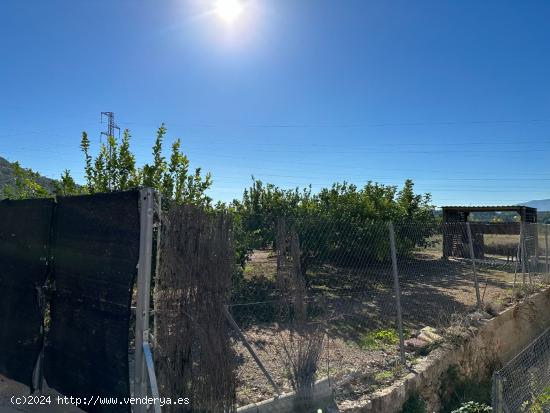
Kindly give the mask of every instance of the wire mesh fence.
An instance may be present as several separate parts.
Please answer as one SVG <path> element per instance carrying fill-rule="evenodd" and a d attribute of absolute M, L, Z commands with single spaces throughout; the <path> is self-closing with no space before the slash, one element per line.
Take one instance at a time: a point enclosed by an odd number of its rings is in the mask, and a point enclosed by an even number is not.
<path fill-rule="evenodd" d="M 426 354 L 442 339 L 465 339 L 470 333 L 469 326 L 496 313 L 521 296 L 536 291 L 547 279 L 547 261 L 546 226 L 534 224 L 426 223 L 360 223 L 337 219 L 281 219 L 273 223 L 271 241 L 251 254 L 241 278 L 234 286 L 232 301 L 228 308 L 239 330 L 233 342 L 237 358 L 237 404 L 242 408 L 292 391 L 298 394 L 299 411 L 309 411 L 318 406 L 310 400 L 332 396 L 339 406 L 353 405 L 369 398 L 375 391 L 407 373 L 418 358 Z"/>
<path fill-rule="evenodd" d="M 531 413 L 539 413 L 550 412 L 550 329 L 548 329 L 519 354 L 493 375 L 493 412 L 498 413 L 518 412 Z"/>

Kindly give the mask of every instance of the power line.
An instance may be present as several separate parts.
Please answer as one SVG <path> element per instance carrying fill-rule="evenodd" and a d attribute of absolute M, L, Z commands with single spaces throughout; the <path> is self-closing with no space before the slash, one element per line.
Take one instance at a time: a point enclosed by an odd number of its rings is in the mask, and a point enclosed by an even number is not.
<path fill-rule="evenodd" d="M 22 131 L 10 133 L 0 134 L 0 138 L 9 137 L 15 137 L 28 135 L 45 134 L 50 134 L 53 136 L 67 137 L 69 136 L 63 135 L 51 134 L 50 131 L 64 130 L 73 127 L 85 125 L 97 124 L 101 123 L 96 121 L 92 122 L 88 121 L 89 122 L 76 122 L 64 125 L 59 127 L 40 130 L 26 131 Z"/>
<path fill-rule="evenodd" d="M 283 129 L 290 128 L 336 128 L 381 127 L 408 127 L 432 125 L 456 125 L 467 124 L 472 125 L 495 124 L 508 124 L 539 123 L 550 122 L 549 118 L 532 118 L 530 119 L 470 120 L 430 121 L 392 122 L 380 122 L 330 123 L 272 123 L 242 124 L 244 123 L 234 124 L 229 123 L 223 124 L 201 123 L 192 124 L 192 123 L 185 124 L 179 123 L 165 122 L 167 125 L 189 127 L 190 128 L 220 128 L 229 127 L 252 128 L 271 128 L 275 129 L 279 128 Z M 140 122 L 125 120 L 125 124 L 130 124 L 145 125 L 149 126 L 154 125 L 159 126 L 156 123 Z"/>

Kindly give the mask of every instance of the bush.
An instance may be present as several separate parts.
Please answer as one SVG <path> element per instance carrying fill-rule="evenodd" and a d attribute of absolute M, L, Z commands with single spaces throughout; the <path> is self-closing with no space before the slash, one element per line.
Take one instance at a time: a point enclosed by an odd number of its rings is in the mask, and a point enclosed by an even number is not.
<path fill-rule="evenodd" d="M 329 262 L 345 256 L 348 264 L 352 265 L 364 262 L 366 253 L 371 258 L 381 261 L 389 259 L 389 244 L 387 222 L 391 221 L 395 223 L 397 248 L 400 254 L 410 252 L 415 246 L 424 245 L 435 229 L 435 220 L 429 194 L 415 194 L 413 181 L 407 180 L 400 191 L 396 187 L 370 182 L 361 188 L 349 183 L 335 183 L 329 188 L 324 188 L 317 194 L 312 193 L 311 188 L 286 190 L 271 184 L 264 185 L 260 180 L 253 180 L 252 186 L 244 192 L 242 201 L 234 201 L 232 208 L 238 215 L 245 232 L 251 235 L 249 242 L 252 249 L 271 247 L 276 241 L 276 223 L 279 218 L 287 218 L 288 229 L 292 228 L 298 232 L 303 258 L 302 267 L 304 271 L 310 265 Z M 404 224 L 423 223 L 412 231 Z"/>
<path fill-rule="evenodd" d="M 464 403 L 457 409 L 452 411 L 452 413 L 488 413 L 492 412 L 492 408 L 489 406 L 483 403 L 479 403 L 471 401 Z"/>
<path fill-rule="evenodd" d="M 418 393 L 414 393 L 416 394 L 411 395 L 405 403 L 402 408 L 401 413 L 426 413 L 427 409 L 425 401 L 422 399 Z"/>

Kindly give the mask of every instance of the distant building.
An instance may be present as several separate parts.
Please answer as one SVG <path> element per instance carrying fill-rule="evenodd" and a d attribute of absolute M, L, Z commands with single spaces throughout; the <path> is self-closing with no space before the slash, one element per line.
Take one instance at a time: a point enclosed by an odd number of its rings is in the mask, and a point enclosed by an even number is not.
<path fill-rule="evenodd" d="M 453 226 L 452 223 L 462 223 L 469 222 L 468 218 L 471 213 L 482 212 L 516 212 L 520 218 L 520 222 L 491 224 L 482 222 L 471 222 L 470 225 L 474 247 L 474 254 L 476 258 L 484 258 L 484 234 L 519 235 L 521 231 L 522 224 L 530 224 L 537 223 L 537 209 L 529 206 L 448 206 L 442 207 L 444 228 L 443 235 L 443 257 L 456 256 L 470 258 L 468 236 L 463 225 L 459 225 Z M 537 251 L 538 241 L 538 233 L 536 225 L 526 226 L 524 237 L 524 241 L 529 244 Z"/>

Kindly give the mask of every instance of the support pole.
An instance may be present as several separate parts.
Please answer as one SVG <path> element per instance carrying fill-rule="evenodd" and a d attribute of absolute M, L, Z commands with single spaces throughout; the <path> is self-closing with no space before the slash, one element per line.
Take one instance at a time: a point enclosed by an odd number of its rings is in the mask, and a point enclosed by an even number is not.
<path fill-rule="evenodd" d="M 493 413 L 504 413 L 504 404 L 503 391 L 502 380 L 499 374 L 495 373 L 493 377 Z"/>
<path fill-rule="evenodd" d="M 522 281 L 524 287 L 526 283 L 526 265 L 525 261 L 526 257 L 525 250 L 525 223 L 522 221 L 520 224 L 520 255 L 522 270 Z"/>
<path fill-rule="evenodd" d="M 481 300 L 478 280 L 476 266 L 476 261 L 474 247 L 473 239 L 471 230 L 470 223 L 466 221 L 467 234 L 469 242 L 469 248 L 470 256 L 472 263 L 472 267 L 474 278 L 474 283 L 476 295 L 477 304 L 477 308 L 481 310 Z"/>
<path fill-rule="evenodd" d="M 548 240 L 548 225 L 546 224 L 544 225 L 545 231 L 545 267 L 547 276 L 550 275 L 549 266 L 549 259 Z"/>
<path fill-rule="evenodd" d="M 156 236 L 157 236 L 156 243 L 156 260 L 154 278 L 155 283 L 154 288 L 154 297 L 156 297 L 156 292 L 158 288 L 159 280 L 160 259 L 161 253 L 161 241 L 163 220 L 162 213 L 162 196 L 159 192 L 157 195 L 156 214 L 156 229 L 157 227 Z M 152 343 L 154 349 L 156 346 L 158 334 L 158 322 L 156 308 L 155 309 L 153 319 L 153 334 Z M 153 307 L 155 303 L 153 300 Z"/>
<path fill-rule="evenodd" d="M 151 188 L 140 189 L 140 243 L 138 269 L 137 290 L 136 322 L 135 339 L 135 361 L 134 384 L 134 397 L 147 397 L 147 367 L 144 352 L 144 343 L 148 344 L 149 338 L 149 320 L 150 290 L 152 263 L 152 251 L 153 231 L 154 209 L 154 192 Z M 146 413 L 146 406 L 138 403 L 134 408 L 135 413 Z"/>
<path fill-rule="evenodd" d="M 152 397 L 154 401 L 153 405 L 154 407 L 154 413 L 161 413 L 160 399 L 157 381 L 155 372 L 154 367 L 154 363 L 151 348 L 149 343 L 144 343 L 143 346 L 144 356 L 147 368 L 151 390 Z"/>
<path fill-rule="evenodd" d="M 226 307 L 224 307 L 224 313 L 226 318 L 230 325 L 238 336 L 241 341 L 255 361 L 258 366 L 262 372 L 277 394 L 278 396 L 281 395 L 281 391 L 253 349 L 242 332 Z"/>
<path fill-rule="evenodd" d="M 529 225 L 529 227 L 534 229 L 530 232 L 532 232 L 534 247 L 534 263 L 535 273 L 539 274 L 539 254 L 538 235 L 538 231 L 539 227 L 538 223 L 533 223 Z"/>
<path fill-rule="evenodd" d="M 401 297 L 398 272 L 396 252 L 395 236 L 394 227 L 392 221 L 388 224 L 390 244 L 392 265 L 394 284 L 394 288 L 396 300 L 397 315 L 398 329 L 400 345 L 400 356 L 401 362 L 404 366 L 406 363 L 405 354 L 404 347 L 405 349 L 404 340 L 403 325 L 402 316 Z"/>

